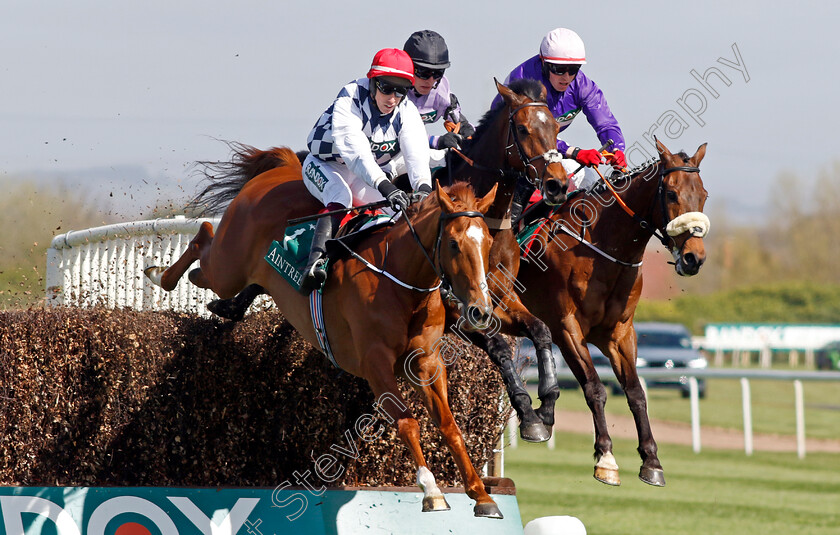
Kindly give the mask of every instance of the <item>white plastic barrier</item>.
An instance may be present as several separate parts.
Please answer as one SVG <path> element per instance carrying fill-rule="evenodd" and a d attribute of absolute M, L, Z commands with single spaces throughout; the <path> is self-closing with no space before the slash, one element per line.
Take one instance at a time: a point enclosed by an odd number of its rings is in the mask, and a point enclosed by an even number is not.
<path fill-rule="evenodd" d="M 169 310 L 194 313 L 205 316 L 210 314 L 205 305 L 217 297 L 212 291 L 200 289 L 183 277 L 172 292 L 167 292 L 152 284 L 143 274 L 144 268 L 152 265 L 169 266 L 183 253 L 202 222 L 207 221 L 216 226 L 220 218 L 187 219 L 182 215 L 174 218 L 132 222 L 69 232 L 55 237 L 47 254 L 47 270 L 46 291 L 49 304 L 85 307 L 102 306 L 110 308 L 129 308 L 137 310 Z"/>
<path fill-rule="evenodd" d="M 586 535 L 586 529 L 583 523 L 578 518 L 570 516 L 550 516 L 533 519 L 524 528 L 524 535 Z"/>

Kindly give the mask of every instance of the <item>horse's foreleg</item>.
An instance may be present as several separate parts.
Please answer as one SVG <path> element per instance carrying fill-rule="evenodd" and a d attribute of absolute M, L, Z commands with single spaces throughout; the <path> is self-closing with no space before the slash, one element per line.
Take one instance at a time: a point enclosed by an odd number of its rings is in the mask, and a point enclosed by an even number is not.
<path fill-rule="evenodd" d="M 475 500 L 474 515 L 478 517 L 504 518 L 497 505 L 487 492 L 468 455 L 464 439 L 451 412 L 448 401 L 446 369 L 437 353 L 423 355 L 412 362 L 412 370 L 415 380 L 411 380 L 412 385 L 420 394 L 433 420 L 443 435 L 458 467 L 468 496 Z"/>
<path fill-rule="evenodd" d="M 144 273 L 153 283 L 158 285 L 167 291 L 173 290 L 182 276 L 193 262 L 200 259 L 203 251 L 210 246 L 214 235 L 212 225 L 205 221 L 201 225 L 196 235 L 189 243 L 186 250 L 174 264 L 165 270 L 158 266 L 152 266 L 145 269 Z M 203 288 L 209 288 L 209 282 L 199 270 L 195 275 L 190 274 L 190 280 L 195 284 Z"/>
<path fill-rule="evenodd" d="M 610 485 L 620 485 L 619 469 L 612 452 L 612 442 L 609 434 L 605 416 L 606 390 L 595 369 L 577 322 L 570 319 L 563 322 L 564 329 L 557 342 L 570 369 L 575 376 L 582 388 L 586 402 L 592 414 L 595 433 L 594 452 L 595 462 L 594 476 L 597 480 Z"/>
<path fill-rule="evenodd" d="M 532 407 L 532 401 L 512 360 L 512 352 L 510 346 L 500 333 L 490 337 L 480 331 L 464 333 L 470 340 L 475 345 L 486 352 L 491 360 L 498 368 L 502 377 L 511 405 L 515 411 L 520 422 L 520 435 L 523 440 L 530 442 L 544 442 L 550 438 L 550 432 Z"/>
<path fill-rule="evenodd" d="M 645 393 L 636 370 L 635 361 L 636 353 L 635 334 L 632 330 L 616 343 L 615 357 L 620 364 L 617 368 L 617 376 L 624 390 L 630 410 L 634 417 L 639 443 L 637 450 L 642 460 L 639 478 L 644 482 L 654 486 L 665 486 L 664 472 L 658 457 L 658 448 L 653 436 L 648 415 Z"/>
<path fill-rule="evenodd" d="M 397 384 L 396 378 L 386 365 L 371 371 L 367 379 L 377 399 L 377 412 L 386 415 L 388 419 L 396 425 L 400 438 L 408 448 L 417 466 L 417 483 L 423 492 L 422 512 L 450 510 L 450 507 L 437 485 L 434 477 L 428 467 L 420 445 L 420 428 L 418 423 L 406 406 Z"/>

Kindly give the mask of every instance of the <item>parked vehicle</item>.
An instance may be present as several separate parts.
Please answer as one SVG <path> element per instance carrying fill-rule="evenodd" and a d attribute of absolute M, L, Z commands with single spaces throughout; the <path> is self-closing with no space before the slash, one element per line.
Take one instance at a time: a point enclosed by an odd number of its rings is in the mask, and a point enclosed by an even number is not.
<path fill-rule="evenodd" d="M 638 352 L 636 368 L 706 368 L 708 363 L 705 357 L 698 351 L 692 347 L 690 333 L 683 325 L 674 323 L 642 322 L 635 324 Z M 621 394 L 623 390 L 614 375 L 608 358 L 594 345 L 588 344 L 590 355 L 602 381 L 615 394 Z M 679 388 L 684 398 L 688 397 L 690 393 L 687 375 L 671 378 L 646 379 L 647 388 Z M 523 339 L 520 346 L 520 358 L 527 358 L 531 361 L 523 373 L 523 379 L 534 382 L 538 377 L 534 348 L 529 340 Z M 553 345 L 554 355 L 558 371 L 568 367 L 558 348 Z M 561 388 L 573 389 L 579 387 L 575 379 L 558 379 Z M 706 383 L 704 379 L 698 379 L 698 395 L 705 398 L 706 390 Z"/>
<path fill-rule="evenodd" d="M 615 378 L 608 358 L 595 346 L 591 344 L 587 344 L 593 363 L 598 370 L 600 378 L 605 385 L 612 386 L 613 392 L 622 392 Z M 531 341 L 523 338 L 520 343 L 519 358 L 528 359 L 528 365 L 521 375 L 525 381 L 538 381 L 538 369 L 536 364 L 535 351 Z M 568 367 L 558 347 L 552 343 L 553 354 L 557 370 L 568 370 Z M 558 378 L 558 383 L 561 389 L 576 389 L 579 385 L 575 378 Z"/>
<path fill-rule="evenodd" d="M 840 340 L 826 344 L 815 352 L 815 357 L 817 369 L 824 370 L 836 370 L 840 371 Z"/>
<path fill-rule="evenodd" d="M 680 324 L 672 323 L 648 322 L 640 322 L 634 324 L 637 336 L 638 355 L 636 364 L 637 368 L 706 368 L 708 363 L 705 357 L 697 350 L 692 347 L 690 333 L 687 328 Z M 650 379 L 646 380 L 648 388 L 679 388 L 684 398 L 689 396 L 689 387 L 687 375 L 673 378 Z M 706 391 L 706 380 L 698 379 L 698 391 L 700 398 L 705 397 Z"/>

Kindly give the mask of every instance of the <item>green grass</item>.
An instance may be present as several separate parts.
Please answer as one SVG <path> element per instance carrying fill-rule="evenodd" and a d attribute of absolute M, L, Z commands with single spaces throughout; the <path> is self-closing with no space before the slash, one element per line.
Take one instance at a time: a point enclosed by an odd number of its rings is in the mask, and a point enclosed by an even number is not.
<path fill-rule="evenodd" d="M 750 380 L 752 406 L 753 432 L 758 433 L 767 433 L 795 435 L 795 423 L 794 389 L 792 381 Z M 840 439 L 840 382 L 803 381 L 806 433 L 807 438 Z M 713 379 L 707 381 L 707 397 L 700 400 L 700 417 L 702 426 L 743 429 L 743 419 L 740 381 L 732 379 Z M 681 397 L 679 391 L 666 389 L 651 389 L 647 392 L 650 418 L 690 423 L 690 412 L 689 399 Z M 575 390 L 562 390 L 558 406 L 565 410 L 589 412 L 579 388 Z M 624 396 L 609 393 L 606 408 L 608 414 L 631 415 Z"/>
<path fill-rule="evenodd" d="M 505 449 L 505 475 L 515 481 L 523 524 L 540 516 L 569 515 L 582 519 L 589 535 L 618 534 L 683 534 L 687 535 L 768 534 L 827 535 L 840 533 L 840 478 L 840 455 L 812 455 L 801 461 L 792 453 L 756 453 L 750 458 L 739 451 L 705 451 L 695 455 L 690 448 L 665 444 L 660 445 L 660 458 L 664 466 L 667 484 L 664 488 L 651 487 L 637 479 L 640 460 L 635 448 L 635 440 L 614 440 L 614 452 L 621 470 L 622 486 L 611 487 L 593 480 L 592 435 L 562 434 L 557 436 L 557 448 L 551 452 L 544 445 L 520 444 L 519 449 Z"/>

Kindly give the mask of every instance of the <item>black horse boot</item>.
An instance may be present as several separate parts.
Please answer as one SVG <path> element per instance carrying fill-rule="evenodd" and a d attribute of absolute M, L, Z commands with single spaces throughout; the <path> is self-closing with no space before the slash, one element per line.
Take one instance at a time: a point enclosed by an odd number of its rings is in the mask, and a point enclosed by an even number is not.
<path fill-rule="evenodd" d="M 324 216 L 319 219 L 315 228 L 307 264 L 303 271 L 303 276 L 299 290 L 303 295 L 308 295 L 314 290 L 321 288 L 327 278 L 326 261 L 326 250 L 325 245 L 327 240 L 333 237 L 333 222 L 331 216 Z"/>
<path fill-rule="evenodd" d="M 554 419 L 555 403 L 559 397 L 560 391 L 557 379 L 555 361 L 551 349 L 542 349 L 537 352 L 539 376 L 538 397 L 541 402 L 541 406 L 535 411 L 551 434 L 554 424 Z"/>
<path fill-rule="evenodd" d="M 536 189 L 537 188 L 526 180 L 521 179 L 517 182 L 511 206 L 511 220 L 515 222 L 520 216 L 527 205 L 531 196 Z"/>

